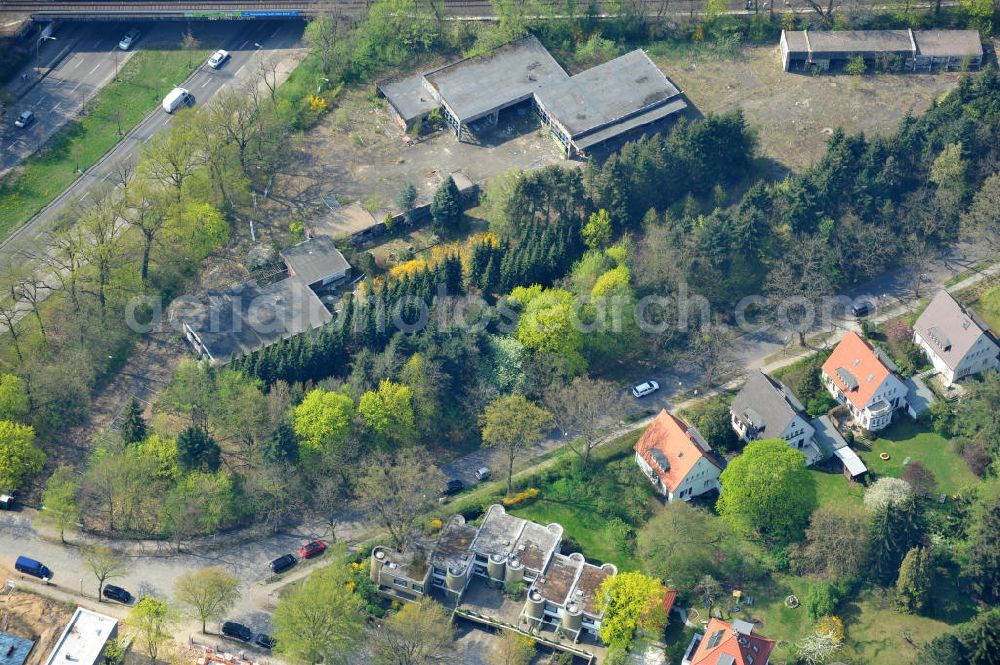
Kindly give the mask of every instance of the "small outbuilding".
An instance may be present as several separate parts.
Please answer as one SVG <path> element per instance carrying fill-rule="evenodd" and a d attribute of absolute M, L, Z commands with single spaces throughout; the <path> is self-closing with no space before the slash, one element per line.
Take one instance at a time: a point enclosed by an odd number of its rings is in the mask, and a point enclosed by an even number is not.
<path fill-rule="evenodd" d="M 779 43 L 784 71 L 803 71 L 840 69 L 852 58 L 861 57 L 869 67 L 881 66 L 888 71 L 921 71 L 956 70 L 961 68 L 976 69 L 982 65 L 983 50 L 978 31 L 973 30 L 908 30 L 783 31 Z"/>
<path fill-rule="evenodd" d="M 35 645 L 35 640 L 23 638 L 4 632 L 0 632 L 0 665 L 24 665 L 32 652 Z"/>
<path fill-rule="evenodd" d="M 344 256 L 336 247 L 332 239 L 324 236 L 317 236 L 282 250 L 280 254 L 287 267 L 290 277 L 296 277 L 312 289 L 317 289 L 345 279 L 349 276 L 351 268 Z"/>
<path fill-rule="evenodd" d="M 841 464 L 844 476 L 852 480 L 861 481 L 867 473 L 867 467 L 857 454 L 852 450 L 829 416 L 825 415 L 812 420 L 816 434 L 816 442 L 823 448 L 839 460 Z"/>

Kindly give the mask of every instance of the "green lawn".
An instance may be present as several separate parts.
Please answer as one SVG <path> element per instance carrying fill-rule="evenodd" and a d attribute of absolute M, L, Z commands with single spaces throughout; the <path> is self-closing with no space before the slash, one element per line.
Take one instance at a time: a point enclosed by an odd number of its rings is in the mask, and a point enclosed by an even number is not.
<path fill-rule="evenodd" d="M 818 507 L 833 504 L 840 504 L 851 509 L 860 509 L 863 505 L 864 486 L 857 483 L 850 482 L 841 472 L 831 472 L 810 468 L 809 473 L 816 483 L 817 503 Z"/>
<path fill-rule="evenodd" d="M 613 545 L 615 539 L 610 535 L 606 521 L 596 513 L 592 505 L 585 503 L 571 503 L 540 499 L 527 506 L 508 509 L 511 513 L 541 524 L 558 523 L 563 526 L 565 535 L 572 537 L 580 546 L 581 550 L 588 560 L 613 563 L 622 571 L 635 570 L 640 567 L 638 560 L 632 554 L 624 554 Z"/>
<path fill-rule="evenodd" d="M 166 92 L 186 78 L 194 68 L 188 65 L 200 66 L 208 51 L 187 52 L 178 50 L 141 50 L 136 52 L 121 70 L 118 81 L 112 81 L 87 103 L 87 114 L 69 123 L 57 132 L 40 152 L 30 157 L 18 168 L 0 180 L 0 237 L 5 237 L 44 207 L 77 178 L 76 167 L 86 170 L 120 141 L 119 126 L 125 134 L 159 104 Z"/>
<path fill-rule="evenodd" d="M 1000 286 L 994 286 L 983 292 L 979 299 L 970 304 L 971 309 L 976 312 L 995 333 L 1000 334 Z"/>
<path fill-rule="evenodd" d="M 940 492 L 955 494 L 963 488 L 978 482 L 965 463 L 953 450 L 948 441 L 925 426 L 908 419 L 904 418 L 883 432 L 881 436 L 873 442 L 869 450 L 859 440 L 856 445 L 857 450 L 867 467 L 878 476 L 900 477 L 905 459 L 909 457 L 911 462 L 919 461 L 936 476 Z M 890 459 L 884 462 L 879 456 L 883 452 L 889 453 Z"/>
<path fill-rule="evenodd" d="M 907 642 L 907 636 L 918 646 L 951 629 L 949 624 L 935 618 L 902 614 L 893 610 L 886 595 L 863 589 L 840 605 L 839 615 L 845 622 L 847 637 L 844 649 L 839 655 L 839 659 L 851 659 L 871 665 L 902 665 L 913 662 L 918 649 Z M 796 644 L 809 633 L 812 623 L 804 606 L 790 608 L 785 605 L 786 597 L 793 594 L 803 602 L 811 583 L 808 579 L 787 575 L 775 575 L 769 585 L 744 590 L 753 598 L 754 605 L 731 617 L 760 622 L 758 632 L 779 642 L 773 658 L 776 662 L 794 662 Z M 964 618 L 968 618 L 969 609 L 966 605 L 961 613 Z"/>

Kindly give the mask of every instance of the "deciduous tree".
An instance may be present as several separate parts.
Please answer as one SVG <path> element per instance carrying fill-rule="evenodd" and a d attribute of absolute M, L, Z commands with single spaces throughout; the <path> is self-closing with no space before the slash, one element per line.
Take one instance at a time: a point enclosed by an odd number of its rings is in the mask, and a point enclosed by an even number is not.
<path fill-rule="evenodd" d="M 547 428 L 551 422 L 551 415 L 519 393 L 499 397 L 486 408 L 481 418 L 482 438 L 484 446 L 499 449 L 507 456 L 507 493 L 511 494 L 514 461 L 519 453 L 543 440 Z"/>
<path fill-rule="evenodd" d="M 536 653 L 536 645 L 534 640 L 513 630 L 505 629 L 501 634 L 499 642 L 494 649 L 490 651 L 488 657 L 489 665 L 529 665 Z"/>
<path fill-rule="evenodd" d="M 401 552 L 409 541 L 417 518 L 436 505 L 436 500 L 445 482 L 445 476 L 435 465 L 429 453 L 420 448 L 406 448 L 392 456 L 382 453 L 376 454 L 355 487 L 359 507 L 388 531 L 394 546 Z"/>
<path fill-rule="evenodd" d="M 294 431 L 300 438 L 304 447 L 315 452 L 334 452 L 344 444 L 350 431 L 352 419 L 355 412 L 353 399 L 341 393 L 317 388 L 308 393 L 294 411 Z"/>
<path fill-rule="evenodd" d="M 102 592 L 106 581 L 112 579 L 123 577 L 127 574 L 128 568 L 124 559 L 120 554 L 103 545 L 93 545 L 86 548 L 84 554 L 84 561 L 97 580 L 98 584 L 97 594 L 98 602 L 102 602 Z"/>
<path fill-rule="evenodd" d="M 570 443 L 570 447 L 582 458 L 585 464 L 589 464 L 591 452 L 601 441 L 608 428 L 620 419 L 624 411 L 621 391 L 611 382 L 581 377 L 574 378 L 569 384 L 555 386 L 545 392 L 544 401 L 556 424 Z"/>
<path fill-rule="evenodd" d="M 636 631 L 641 629 L 657 635 L 666 626 L 667 618 L 663 603 L 667 591 L 659 580 L 636 571 L 630 571 L 606 578 L 601 585 L 597 602 L 598 610 L 605 613 L 600 629 L 601 639 L 610 646 L 626 650 L 631 648 Z"/>
<path fill-rule="evenodd" d="M 669 580 L 672 584 L 684 590 L 691 589 L 704 576 L 714 573 L 727 542 L 725 530 L 720 520 L 705 510 L 681 501 L 671 501 L 655 514 L 637 533 L 637 552 L 644 572 L 657 578 Z"/>
<path fill-rule="evenodd" d="M 351 581 L 345 566 L 331 565 L 319 569 L 279 599 L 272 618 L 278 652 L 295 665 L 313 665 L 320 662 L 330 665 L 346 665 L 360 645 L 364 635 L 365 617 L 361 601 L 349 585 Z"/>
<path fill-rule="evenodd" d="M 814 481 L 805 468 L 805 459 L 802 453 L 789 447 L 783 439 L 771 439 L 750 443 L 739 456 L 732 460 L 720 476 L 722 488 L 717 508 L 721 516 L 737 529 L 745 533 L 755 533 L 772 542 L 787 543 L 800 538 L 809 516 L 816 506 L 816 491 Z"/>
<path fill-rule="evenodd" d="M 176 581 L 174 587 L 174 596 L 179 603 L 186 607 L 193 617 L 201 622 L 201 633 L 206 633 L 207 620 L 221 620 L 229 611 L 239 597 L 239 579 L 220 565 L 184 572 Z"/>
<path fill-rule="evenodd" d="M 804 572 L 815 574 L 834 581 L 861 577 L 868 563 L 870 546 L 868 523 L 866 516 L 855 511 L 846 511 L 836 505 L 823 505 L 812 513 L 798 564 Z"/>
<path fill-rule="evenodd" d="M 582 233 L 585 244 L 592 250 L 602 249 L 610 244 L 612 235 L 612 228 L 610 216 L 606 209 L 602 208 L 591 214 L 583 228 Z"/>
<path fill-rule="evenodd" d="M 18 489 L 29 475 L 40 472 L 47 456 L 35 444 L 35 432 L 33 427 L 24 425 L 7 420 L 0 420 L 0 486 L 12 490 Z"/>
<path fill-rule="evenodd" d="M 450 613 L 437 603 L 428 598 L 419 603 L 407 603 L 372 633 L 372 642 L 375 663 L 379 665 L 444 665 L 461 662 L 461 657 L 455 650 L 454 639 L 455 629 L 451 622 Z"/>
<path fill-rule="evenodd" d="M 413 440 L 414 434 L 414 413 L 412 401 L 412 392 L 408 386 L 384 379 L 379 385 L 377 390 L 364 392 L 359 399 L 357 411 L 368 428 L 384 441 L 398 445 L 405 444 Z"/>
<path fill-rule="evenodd" d="M 149 657 L 151 663 L 155 664 L 163 646 L 172 639 L 171 629 L 174 623 L 174 613 L 165 600 L 151 596 L 145 596 L 139 599 L 131 611 L 126 622 L 127 629 L 132 635 L 144 654 Z"/>
<path fill-rule="evenodd" d="M 42 511 L 38 514 L 42 520 L 51 524 L 59 530 L 61 542 L 66 542 L 65 535 L 66 529 L 74 529 L 80 518 L 80 511 L 77 499 L 77 493 L 79 489 L 79 484 L 74 469 L 66 465 L 61 465 L 51 475 L 42 496 Z"/>

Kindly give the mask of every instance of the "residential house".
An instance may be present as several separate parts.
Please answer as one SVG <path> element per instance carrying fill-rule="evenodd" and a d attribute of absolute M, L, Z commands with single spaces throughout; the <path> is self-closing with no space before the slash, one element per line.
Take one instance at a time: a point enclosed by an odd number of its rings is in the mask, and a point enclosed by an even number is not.
<path fill-rule="evenodd" d="M 889 425 L 896 411 L 907 408 L 906 398 L 908 389 L 891 360 L 878 349 L 872 346 L 852 330 L 840 341 L 822 367 L 821 376 L 825 387 L 837 401 L 847 406 L 855 422 L 869 431 L 878 431 Z"/>
<path fill-rule="evenodd" d="M 752 632 L 755 627 L 751 623 L 739 620 L 729 623 L 713 617 L 706 626 L 705 632 L 694 636 L 682 660 L 682 665 L 768 665 L 770 655 L 777 642 Z"/>
<path fill-rule="evenodd" d="M 914 324 L 914 340 L 949 385 L 967 376 L 991 369 L 1000 369 L 1000 345 L 986 324 L 971 311 L 960 304 L 945 290 L 940 290 Z"/>
<path fill-rule="evenodd" d="M 576 642 L 587 635 L 597 640 L 603 614 L 597 608 L 597 593 L 604 580 L 618 573 L 613 564 L 595 565 L 588 563 L 581 553 L 561 554 L 563 527 L 557 524 L 542 525 L 508 514 L 502 505 L 494 504 L 486 512 L 479 527 L 469 526 L 461 515 L 452 515 L 432 542 L 417 539 L 403 553 L 388 547 L 377 546 L 372 552 L 370 575 L 381 595 L 396 600 L 413 602 L 433 593 L 458 605 L 475 577 L 497 585 L 522 582 L 528 586 L 527 600 L 520 614 L 529 629 L 548 627 L 559 630 Z"/>
<path fill-rule="evenodd" d="M 824 458 L 823 453 L 814 441 L 815 430 L 803 406 L 787 388 L 759 370 L 751 373 L 743 387 L 734 399 L 730 408 L 732 427 L 740 438 L 748 443 L 755 440 L 779 438 L 785 440 L 790 447 L 800 451 L 805 455 L 808 466 Z"/>
<path fill-rule="evenodd" d="M 676 417 L 665 410 L 660 411 L 635 445 L 635 455 L 637 464 L 660 494 L 670 501 L 677 499 L 688 500 L 702 494 L 720 489 L 719 476 L 723 468 L 723 463 L 713 452 L 710 446 L 694 427 L 689 427 Z"/>
<path fill-rule="evenodd" d="M 602 614 L 597 607 L 600 587 L 605 580 L 617 574 L 617 568 L 608 562 L 600 566 L 588 563 L 580 553 L 563 554 L 556 553 L 543 573 L 532 582 L 522 614 L 525 621 L 532 627 L 539 627 L 544 623 L 557 627 L 576 642 L 583 632 L 597 639 Z"/>

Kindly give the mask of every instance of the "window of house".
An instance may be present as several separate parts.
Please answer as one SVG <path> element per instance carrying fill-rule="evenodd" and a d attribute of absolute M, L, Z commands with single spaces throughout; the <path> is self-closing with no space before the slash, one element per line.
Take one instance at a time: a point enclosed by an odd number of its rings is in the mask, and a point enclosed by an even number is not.
<path fill-rule="evenodd" d="M 419 584 L 414 584 L 412 587 L 414 591 L 418 592 L 419 593 L 423 593 L 423 585 Z"/>
<path fill-rule="evenodd" d="M 407 584 L 405 580 L 397 578 L 393 578 L 393 583 L 398 586 L 405 588 L 407 587 Z"/>

